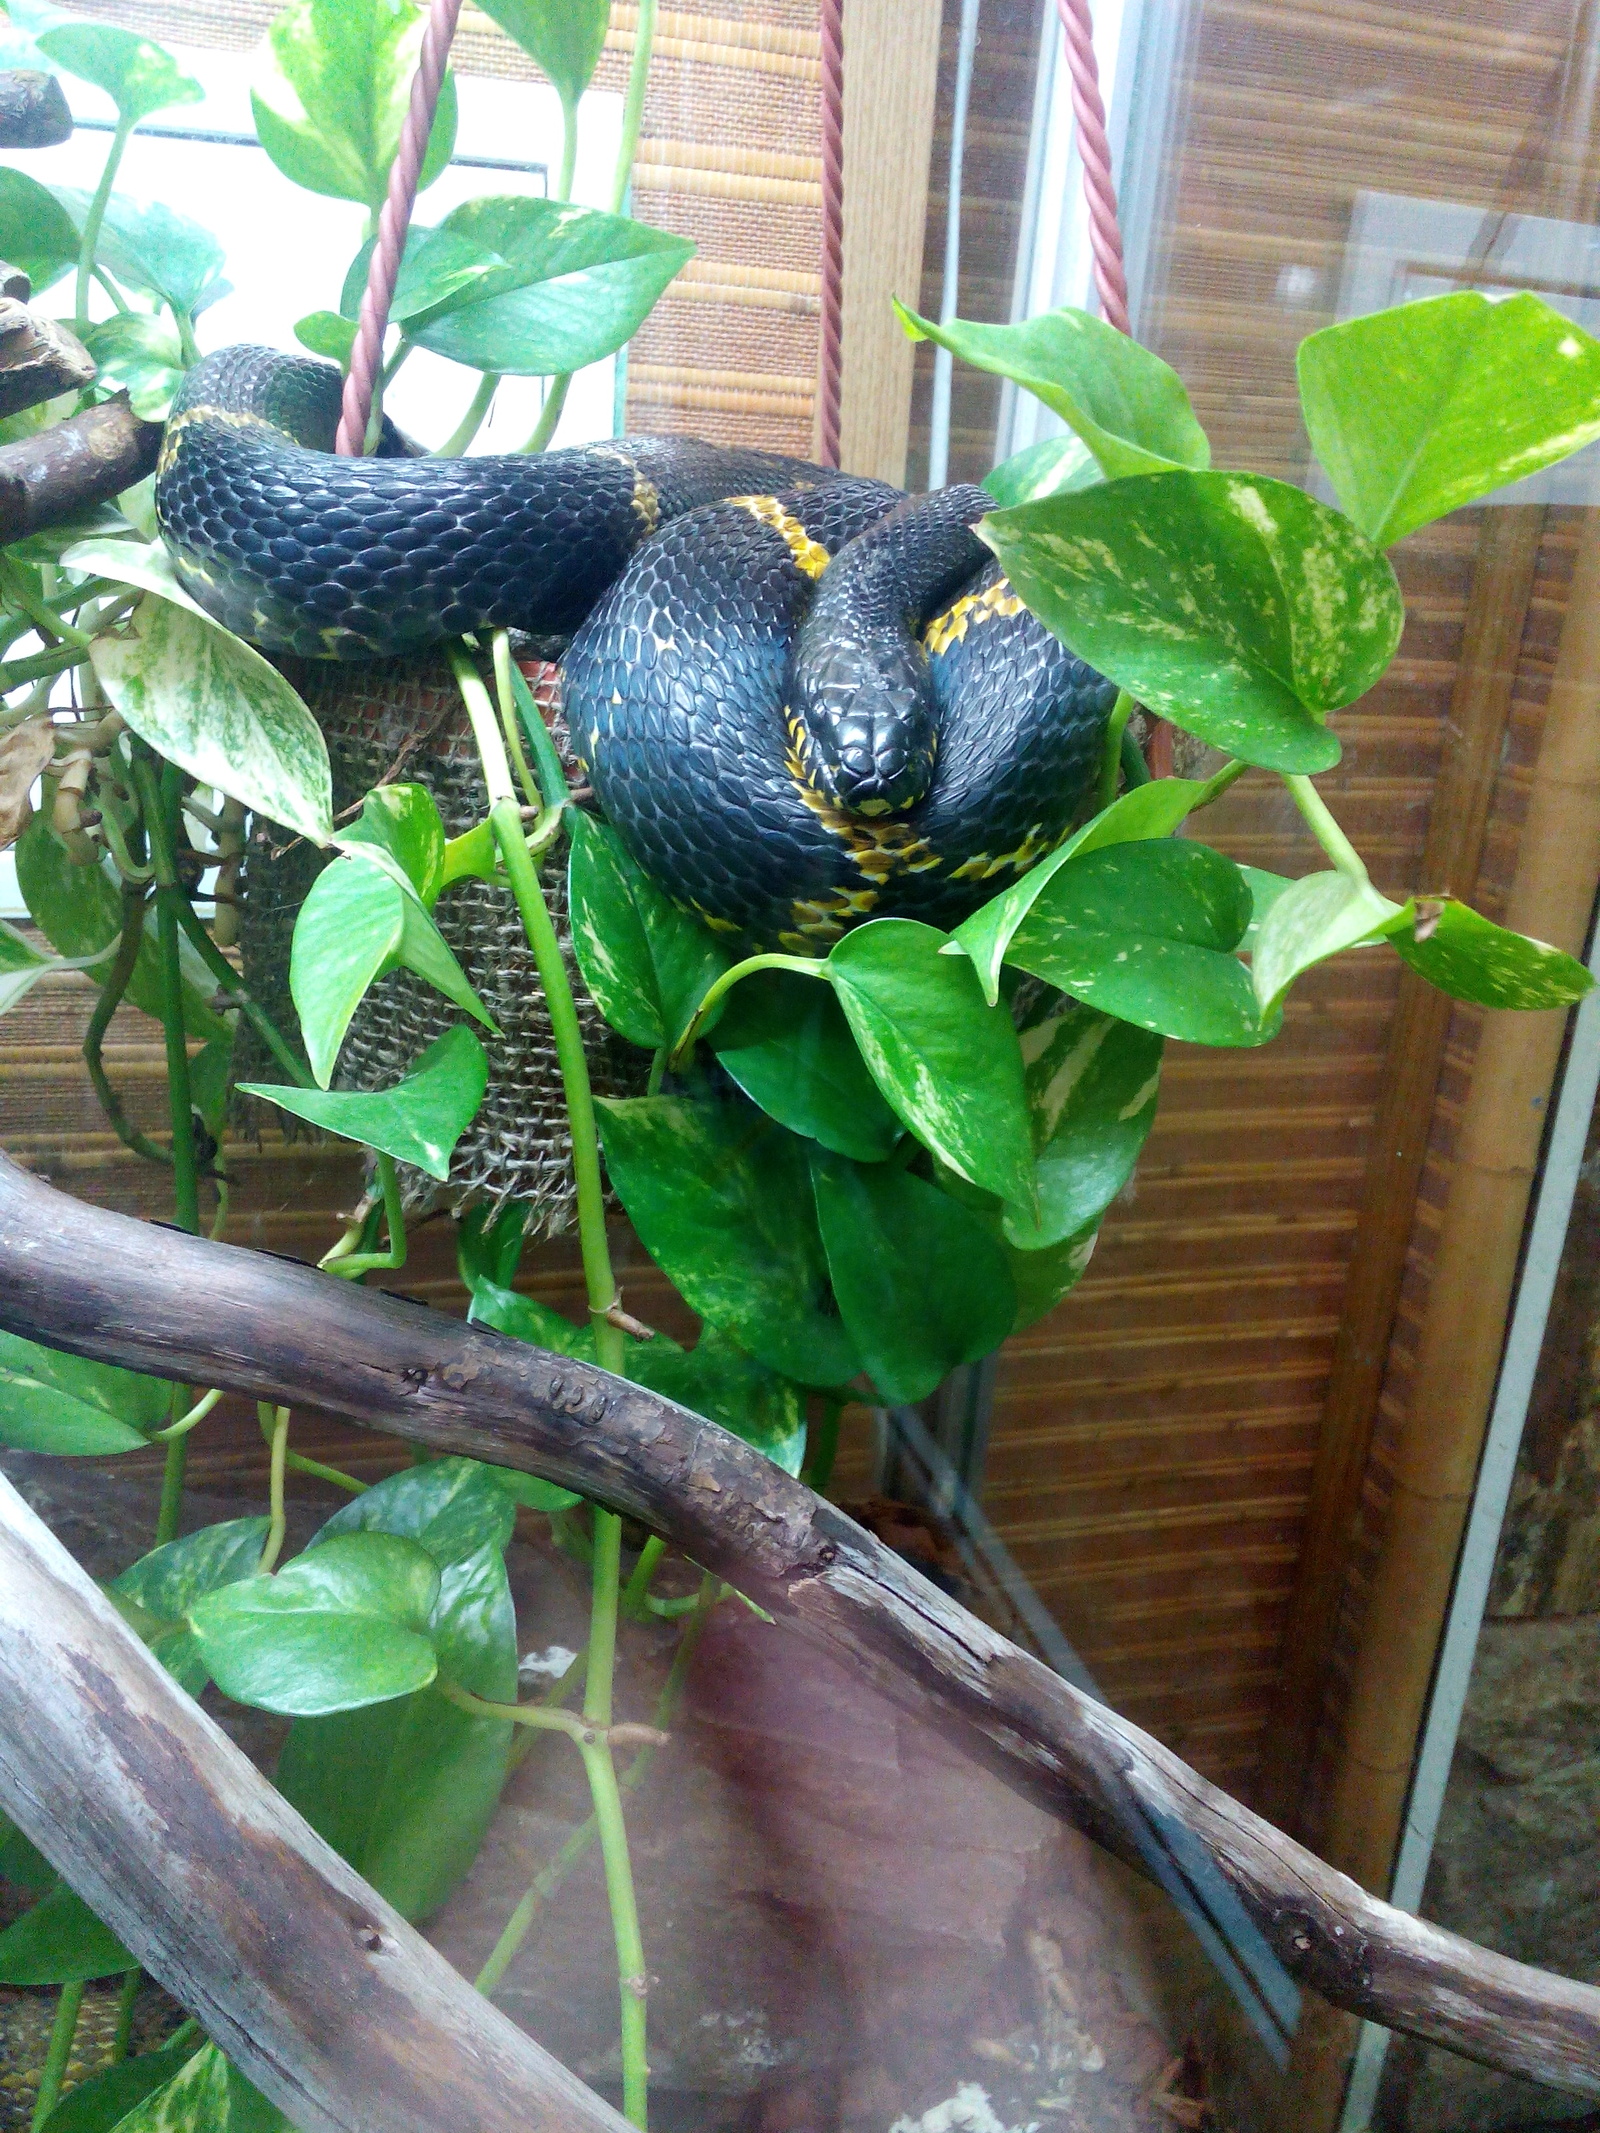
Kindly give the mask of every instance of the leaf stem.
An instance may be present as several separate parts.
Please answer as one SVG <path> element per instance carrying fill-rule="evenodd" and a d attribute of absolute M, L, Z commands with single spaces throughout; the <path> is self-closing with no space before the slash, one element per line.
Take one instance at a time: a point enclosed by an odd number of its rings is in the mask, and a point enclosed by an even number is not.
<path fill-rule="evenodd" d="M 579 123 L 579 97 L 561 94 L 562 119 L 562 154 L 556 186 L 553 198 L 561 204 L 570 201 L 575 174 Z"/>
<path fill-rule="evenodd" d="M 82 1981 L 61 1986 L 32 2118 L 33 2133 L 37 2133 L 57 2103 L 70 2058 L 86 1988 Z"/>
<path fill-rule="evenodd" d="M 837 1394 L 823 1395 L 823 1412 L 814 1430 L 810 1433 L 801 1478 L 805 1485 L 820 1493 L 827 1487 L 837 1456 L 842 1412 L 846 1402 L 845 1396 Z"/>
<path fill-rule="evenodd" d="M 503 722 L 509 716 L 508 705 L 518 713 L 533 753 L 540 793 L 546 806 L 559 806 L 571 797 L 565 771 L 552 737 L 526 679 L 513 660 L 508 631 L 496 631 L 493 640 L 494 666 Z"/>
<path fill-rule="evenodd" d="M 359 1237 L 359 1230 L 347 1233 L 319 1263 L 322 1269 L 347 1279 L 357 1279 L 372 1270 L 395 1271 L 406 1264 L 407 1240 L 403 1203 L 394 1157 L 374 1149 L 375 1167 L 384 1207 L 389 1249 L 384 1252 L 359 1252 L 347 1248 L 351 1235 Z"/>
<path fill-rule="evenodd" d="M 511 675 L 512 657 L 508 630 L 501 629 L 493 632 L 492 653 L 496 684 L 496 697 L 501 726 L 520 790 L 527 805 L 537 809 L 556 802 L 547 801 L 529 765 L 522 743 Z"/>
<path fill-rule="evenodd" d="M 1119 774 L 1122 766 L 1122 742 L 1135 701 L 1127 690 L 1119 690 L 1108 719 L 1104 741 L 1097 796 L 1098 808 L 1102 811 L 1116 800 Z"/>
<path fill-rule="evenodd" d="M 636 1619 L 642 1616 L 649 1586 L 668 1544 L 658 1536 L 652 1534 L 646 1541 L 618 1603 L 620 1611 L 631 1618 Z"/>
<path fill-rule="evenodd" d="M 125 1973 L 119 1995 L 117 2023 L 111 2046 L 111 2064 L 118 2064 L 127 2059 L 130 2053 L 137 2001 L 144 1974 L 139 1967 Z"/>
<path fill-rule="evenodd" d="M 82 232 L 75 290 L 74 325 L 80 333 L 89 323 L 89 293 L 100 231 L 118 168 L 137 121 L 120 114 L 100 177 L 86 216 Z"/>
<path fill-rule="evenodd" d="M 571 383 L 571 373 L 553 376 L 538 422 L 520 451 L 527 454 L 537 454 L 546 448 L 559 422 Z"/>
<path fill-rule="evenodd" d="M 68 646 L 0 664 L 0 693 L 7 692 L 20 684 L 59 674 L 87 663 L 87 653 L 75 647 Z"/>
<path fill-rule="evenodd" d="M 257 1568 L 258 1574 L 271 1573 L 275 1568 L 286 1538 L 286 1513 L 284 1489 L 290 1408 L 284 1405 L 274 1407 L 262 1401 L 258 1406 L 258 1417 L 270 1445 L 269 1526 Z"/>
<path fill-rule="evenodd" d="M 1323 800 L 1309 776 L 1285 774 L 1284 781 L 1296 805 L 1322 848 L 1337 870 L 1363 885 L 1370 883 L 1367 868 Z"/>
<path fill-rule="evenodd" d="M 58 644 L 86 651 L 91 641 L 88 634 L 67 621 L 50 605 L 31 591 L 25 570 L 0 555 L 0 584 L 8 601 L 31 621 L 40 634 L 56 639 Z"/>
<path fill-rule="evenodd" d="M 503 738 L 485 684 L 463 647 L 451 645 L 451 661 L 468 710 L 485 775 L 491 823 L 546 998 L 569 1119 L 581 1253 L 589 1309 L 601 1367 L 625 1375 L 625 1338 L 607 1317 L 618 1296 L 607 1239 L 597 1130 L 586 1057 L 566 965 L 536 870 L 527 849 Z"/>
<path fill-rule="evenodd" d="M 127 990 L 143 944 L 146 895 L 142 885 L 125 885 L 123 892 L 123 923 L 115 957 L 106 973 L 82 1041 L 82 1056 L 101 1109 L 121 1142 L 142 1159 L 171 1168 L 172 1156 L 131 1123 L 106 1071 L 103 1056 L 104 1040 L 112 1019 Z"/>
<path fill-rule="evenodd" d="M 177 1419 L 159 1430 L 150 1432 L 151 1442 L 170 1443 L 186 1436 L 210 1414 L 225 1395 L 222 1388 L 213 1388 L 204 1394 Z"/>
<path fill-rule="evenodd" d="M 316 1085 L 308 1069 L 297 1057 L 247 987 L 242 976 L 216 944 L 199 915 L 185 897 L 175 914 L 209 971 L 254 1028 L 274 1058 L 295 1085 L 309 1089 Z"/>
<path fill-rule="evenodd" d="M 672 1053 L 670 1064 L 676 1068 L 688 1057 L 704 1028 L 711 1013 L 733 986 L 747 976 L 766 969 L 786 969 L 812 978 L 827 979 L 823 961 L 773 952 L 766 952 L 746 958 L 722 973 L 707 989 Z"/>
<path fill-rule="evenodd" d="M 142 803 L 151 857 L 155 868 L 158 929 L 162 986 L 162 1020 L 165 1035 L 174 1178 L 175 1221 L 192 1235 L 199 1232 L 198 1176 L 178 940 L 179 925 L 176 904 L 189 902 L 177 875 L 166 774 L 159 783 L 150 759 L 142 754 L 134 759 L 133 772 Z"/>
<path fill-rule="evenodd" d="M 626 208 L 641 127 L 657 22 L 658 0 L 640 0 L 633 53 L 624 105 L 617 160 L 614 172 L 610 211 L 620 215 Z"/>
<path fill-rule="evenodd" d="M 475 1980 L 476 1990 L 492 1995 L 531 1929 L 540 1907 L 550 1899 L 598 1834 L 597 1818 L 592 1814 L 571 1835 L 535 1879 L 508 1920 L 495 1947 Z M 681 1633 L 672 1665 L 657 1704 L 654 1722 L 656 1729 L 666 1731 L 675 1719 L 688 1666 L 710 1613 L 722 1590 L 719 1580 L 707 1573 L 694 1603 L 694 1612 Z M 644 1780 L 658 1750 L 647 1746 L 636 1756 L 620 1780 L 620 1790 L 632 1791 Z"/>
<path fill-rule="evenodd" d="M 449 458 L 461 456 L 476 437 L 486 418 L 500 382 L 500 373 L 483 372 L 479 384 L 457 428 L 433 456 Z"/>
<path fill-rule="evenodd" d="M 581 1750 L 589 1779 L 606 1880 L 618 1964 L 624 2116 L 642 2130 L 647 2124 L 648 2060 L 647 2055 L 647 2011 L 648 1979 L 619 1784 L 609 1745 L 582 1746 Z"/>

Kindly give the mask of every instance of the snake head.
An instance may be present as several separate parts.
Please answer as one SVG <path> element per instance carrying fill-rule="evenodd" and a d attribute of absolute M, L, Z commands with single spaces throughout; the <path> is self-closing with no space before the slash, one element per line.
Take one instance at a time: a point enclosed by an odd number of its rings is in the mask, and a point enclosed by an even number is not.
<path fill-rule="evenodd" d="M 806 775 L 840 809 L 870 817 L 906 810 L 923 797 L 931 781 L 937 742 L 937 728 L 925 652 L 910 636 L 861 638 L 834 635 L 820 645 L 811 631 L 801 631 L 788 695 L 791 720 L 799 728 L 800 752 Z"/>

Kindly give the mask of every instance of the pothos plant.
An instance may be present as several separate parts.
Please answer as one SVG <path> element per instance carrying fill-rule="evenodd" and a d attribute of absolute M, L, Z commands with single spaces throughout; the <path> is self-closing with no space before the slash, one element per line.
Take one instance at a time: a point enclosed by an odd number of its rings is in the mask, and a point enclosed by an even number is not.
<path fill-rule="evenodd" d="M 1404 615 L 1387 545 L 1600 436 L 1600 346 L 1535 299 L 1455 294 L 1326 329 L 1301 347 L 1302 409 L 1336 504 L 1260 474 L 1218 470 L 1177 375 L 1093 317 L 1067 310 L 1014 327 L 903 322 L 1040 396 L 1067 431 L 994 471 L 984 534 L 1033 611 L 1120 687 L 1098 787 L 1071 836 L 950 934 L 894 917 L 857 925 L 823 957 L 737 953 L 646 878 L 606 823 L 576 803 L 506 636 L 450 648 L 488 792 L 485 819 L 451 839 L 423 786 L 386 783 L 336 827 L 323 737 L 288 681 L 181 592 L 140 495 L 1 554 L 0 783 L 24 897 L 52 956 L 9 927 L 0 938 L 0 1006 L 67 966 L 98 987 L 84 1052 L 116 1132 L 170 1175 L 180 1224 L 226 1215 L 225 1119 L 234 1028 L 245 1015 L 286 1078 L 251 1092 L 369 1152 L 374 1187 L 321 1264 L 349 1280 L 405 1263 L 402 1163 L 440 1179 L 485 1093 L 487 1016 L 447 940 L 451 885 L 477 877 L 509 892 L 543 983 L 566 1093 L 588 1318 L 579 1325 L 516 1289 L 527 1209 L 459 1213 L 459 1261 L 477 1321 L 650 1384 L 824 1486 L 847 1398 L 913 1402 L 1067 1296 L 1152 1126 L 1165 1039 L 1250 1048 L 1272 1039 L 1295 980 L 1333 954 L 1392 951 L 1448 993 L 1493 1007 L 1561 1008 L 1590 984 L 1571 957 L 1494 925 L 1431 883 L 1379 891 L 1313 782 L 1341 753 L 1327 718 L 1372 687 L 1396 651 Z M 619 1518 L 531 1477 L 462 1459 L 431 1460 L 369 1488 L 292 1450 L 290 1413 L 268 1407 L 269 1512 L 180 1536 L 185 1447 L 219 1395 L 110 1370 L 0 1335 L 0 1443 L 75 1456 L 166 1447 L 156 1546 L 110 1584 L 113 1600 L 179 1682 L 290 1718 L 276 1783 L 400 1910 L 425 1921 L 469 1868 L 528 1729 L 564 1732 L 586 1769 L 594 1812 L 512 1912 L 478 1979 L 492 1992 L 565 1868 L 598 1842 L 617 1941 L 623 2107 L 646 2123 L 647 1976 L 622 1801 L 644 1774 L 720 1585 L 663 1599 L 657 1538 L 627 1557 Z M 623 216 L 568 206 L 579 104 L 607 28 L 597 0 L 486 0 L 557 86 L 566 119 L 555 200 L 479 200 L 410 235 L 384 374 L 422 346 L 480 372 L 467 418 L 440 449 L 462 451 L 507 373 L 554 379 L 529 450 L 548 442 L 568 374 L 624 344 L 689 249 Z M 92 196 L 0 169 L 0 250 L 45 289 L 70 274 L 74 320 L 110 389 L 159 418 L 195 349 L 196 319 L 220 288 L 221 251 L 192 221 L 114 191 L 128 135 L 199 88 L 148 39 L 12 0 L 9 57 L 65 68 L 109 91 L 120 117 Z M 157 2053 L 126 2057 L 137 1970 L 83 1902 L 13 1833 L 0 1866 L 40 1901 L 0 1937 L 0 1980 L 62 1988 L 36 2119 L 65 2133 L 268 2127 L 283 2122 L 191 2023 Z M 254 102 L 260 143 L 291 178 L 377 214 L 421 31 L 411 0 L 293 0 L 260 53 Z M 252 812 L 331 851 L 296 921 L 290 970 L 299 1036 L 275 1028 L 230 961 L 234 876 Z M 540 1702 L 518 1701 L 518 1632 L 503 1560 L 518 1505 L 540 1512 L 593 1569 L 589 1645 Z M 1282 778 L 1329 862 L 1296 882 L 1242 867 L 1182 827 L 1244 774 Z M 460 1014 L 390 1088 L 335 1087 L 344 1035 L 370 987 L 403 965 Z M 105 1072 L 101 1040 L 124 997 L 165 1026 L 172 1130 L 159 1142 L 130 1125 Z M 544 883 L 565 866 L 578 974 L 614 1031 L 650 1056 L 648 1094 L 597 1102 Z M 621 1312 L 605 1231 L 605 1179 L 702 1330 L 687 1350 Z M 680 1647 L 650 1729 L 613 1709 L 618 1618 L 681 1613 Z M 126 1976 L 116 2063 L 59 2100 L 85 1982 Z M 1225 753 L 1210 777 L 1148 779 L 1123 730 L 1136 702 Z M 308 1472 L 350 1497 L 298 1555 L 286 1553 L 286 1474 Z M 337 299 L 296 329 L 320 353 L 346 358 L 367 264 L 363 247 Z M 654 19 L 641 8 L 613 206 L 625 205 Z M 447 92 L 424 176 L 443 166 L 455 121 Z M 71 413 L 71 402 L 15 418 L 9 432 Z"/>

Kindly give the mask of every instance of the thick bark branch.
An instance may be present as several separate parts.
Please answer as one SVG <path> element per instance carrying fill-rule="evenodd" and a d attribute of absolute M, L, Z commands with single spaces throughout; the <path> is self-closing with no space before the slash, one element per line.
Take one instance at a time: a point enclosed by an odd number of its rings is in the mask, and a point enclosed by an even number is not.
<path fill-rule="evenodd" d="M 0 1802 L 133 1952 L 303 2133 L 536 2133 L 626 2133 L 625 2121 L 475 1991 L 312 1832 L 220 1729 L 173 1682 L 8 1482 L 0 1478 Z"/>
<path fill-rule="evenodd" d="M 74 121 L 60 82 L 51 73 L 30 69 L 0 70 L 0 149 L 34 148 L 58 145 L 71 137 Z"/>
<path fill-rule="evenodd" d="M 96 364 L 79 340 L 64 325 L 29 310 L 24 303 L 0 297 L 0 419 L 90 384 L 96 375 Z"/>
<path fill-rule="evenodd" d="M 109 499 L 155 470 L 163 425 L 144 421 L 135 414 L 125 392 L 120 394 L 29 438 L 0 447 L 0 547 L 66 520 L 81 509 Z"/>
<path fill-rule="evenodd" d="M 1140 1868 L 1129 1815 L 1182 1824 L 1211 1856 L 1287 1968 L 1334 2003 L 1512 2072 L 1587 2094 L 1600 2094 L 1600 1991 L 1505 1959 L 1386 1906 L 1212 1786 L 1127 1721 L 1093 1702 L 947 1598 L 876 1541 L 742 1442 L 671 1403 L 601 1372 L 284 1261 L 191 1238 L 80 1204 L 0 1160 L 0 1326 L 79 1354 L 278 1402 L 320 1405 L 417 1443 L 540 1473 L 643 1520 L 924 1717 L 932 1703 L 953 1719 L 968 1746 L 1009 1780 Z"/>

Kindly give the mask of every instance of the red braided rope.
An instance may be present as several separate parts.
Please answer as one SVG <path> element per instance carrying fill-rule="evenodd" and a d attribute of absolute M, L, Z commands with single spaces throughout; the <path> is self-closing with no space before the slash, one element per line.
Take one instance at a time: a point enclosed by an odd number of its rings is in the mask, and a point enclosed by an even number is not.
<path fill-rule="evenodd" d="M 1057 0 L 1057 10 L 1063 27 L 1089 223 L 1095 283 L 1106 320 L 1124 334 L 1131 334 L 1126 275 L 1105 114 L 1093 44 L 1092 20 L 1088 0 Z"/>
<path fill-rule="evenodd" d="M 840 462 L 840 411 L 842 366 L 843 96 L 843 0 L 818 0 L 821 59 L 822 212 L 821 293 L 818 408 L 818 452 L 822 463 L 836 468 Z"/>
<path fill-rule="evenodd" d="M 343 397 L 342 409 L 335 450 L 343 456 L 362 455 L 382 359 L 383 342 L 413 206 L 462 0 L 432 0 L 409 104 L 381 215 Z"/>

